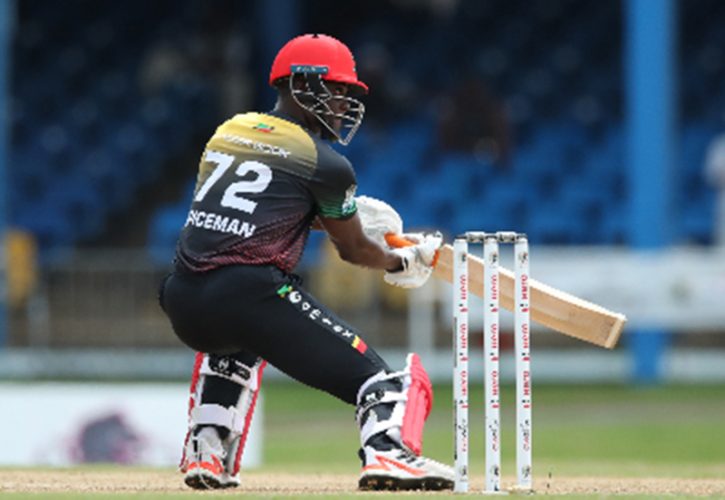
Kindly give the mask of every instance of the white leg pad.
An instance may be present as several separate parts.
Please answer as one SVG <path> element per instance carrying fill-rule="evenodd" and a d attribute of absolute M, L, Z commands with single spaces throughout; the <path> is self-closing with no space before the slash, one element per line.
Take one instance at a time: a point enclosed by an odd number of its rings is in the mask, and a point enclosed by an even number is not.
<path fill-rule="evenodd" d="M 231 478 L 238 473 L 245 442 L 255 407 L 263 372 L 266 362 L 260 359 L 252 366 L 247 366 L 232 358 L 198 353 L 192 381 L 188 419 L 189 430 L 186 436 L 181 466 L 183 472 L 187 459 L 186 450 L 195 427 L 203 425 L 216 425 L 227 429 L 231 432 L 226 440 L 228 451 L 225 467 Z M 206 377 L 219 377 L 230 381 L 240 386 L 240 394 L 236 405 L 228 408 L 218 404 L 202 403 Z"/>

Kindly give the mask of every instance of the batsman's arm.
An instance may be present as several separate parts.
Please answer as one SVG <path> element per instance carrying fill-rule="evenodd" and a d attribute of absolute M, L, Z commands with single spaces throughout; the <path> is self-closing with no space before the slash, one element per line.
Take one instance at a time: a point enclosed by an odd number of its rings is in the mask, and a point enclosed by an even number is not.
<path fill-rule="evenodd" d="M 338 219 L 319 216 L 319 221 L 328 234 L 331 241 L 336 248 L 340 258 L 349 263 L 365 267 L 390 271 L 399 271 L 402 267 L 402 262 L 399 256 L 371 239 L 364 233 L 359 216 L 355 214 L 347 219 Z"/>
<path fill-rule="evenodd" d="M 533 320 L 558 332 L 610 349 L 616 345 L 626 322 L 626 316 L 608 310 L 602 307 L 532 279 L 530 283 L 531 297 L 531 316 Z M 452 283 L 453 279 L 453 248 L 449 245 L 444 245 L 439 252 L 433 275 L 439 279 Z M 499 267 L 501 305 L 511 312 L 514 307 L 514 273 L 503 267 Z M 483 297 L 484 262 L 479 258 L 468 253 L 470 287 L 473 294 Z M 396 235 L 386 235 L 386 240 L 391 247 L 410 245 L 410 241 Z"/>

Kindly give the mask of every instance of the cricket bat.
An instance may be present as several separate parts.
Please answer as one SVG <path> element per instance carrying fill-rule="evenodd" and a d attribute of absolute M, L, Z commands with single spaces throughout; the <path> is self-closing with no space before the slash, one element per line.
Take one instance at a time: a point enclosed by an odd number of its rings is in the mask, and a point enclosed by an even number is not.
<path fill-rule="evenodd" d="M 626 322 L 625 316 L 547 285 L 531 278 L 530 283 L 531 296 L 530 301 L 532 320 L 563 334 L 610 349 L 616 346 Z M 450 283 L 453 281 L 453 249 L 451 245 L 444 245 L 439 251 L 434 264 L 433 276 Z M 511 312 L 514 308 L 514 273 L 503 267 L 499 267 L 500 305 Z M 469 253 L 467 258 L 469 267 L 469 284 L 471 293 L 483 298 L 484 265 L 482 259 Z M 384 238 L 391 247 L 408 246 L 414 244 L 400 236 L 389 234 Z"/>

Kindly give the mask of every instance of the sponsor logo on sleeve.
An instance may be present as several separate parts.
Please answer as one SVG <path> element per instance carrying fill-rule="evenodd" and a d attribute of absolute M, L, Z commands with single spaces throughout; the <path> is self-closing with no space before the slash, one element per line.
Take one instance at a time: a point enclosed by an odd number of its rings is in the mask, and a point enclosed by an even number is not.
<path fill-rule="evenodd" d="M 357 185 L 353 184 L 347 190 L 345 194 L 345 198 L 341 208 L 343 216 L 353 213 L 356 209 L 355 195 L 356 193 Z"/>

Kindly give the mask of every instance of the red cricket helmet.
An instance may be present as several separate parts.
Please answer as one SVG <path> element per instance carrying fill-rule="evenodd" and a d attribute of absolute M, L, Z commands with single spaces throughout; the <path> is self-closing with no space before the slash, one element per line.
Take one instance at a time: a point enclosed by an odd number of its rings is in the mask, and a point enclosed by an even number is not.
<path fill-rule="evenodd" d="M 290 76 L 301 68 L 314 68 L 320 73 L 323 80 L 345 83 L 357 87 L 362 93 L 367 93 L 368 89 L 367 85 L 358 79 L 353 55 L 350 50 L 345 44 L 333 37 L 322 34 L 304 34 L 289 41 L 280 49 L 272 65 L 268 84 L 273 85 L 278 79 Z"/>
<path fill-rule="evenodd" d="M 349 86 L 350 94 L 368 93 L 368 86 L 358 79 L 353 55 L 347 46 L 333 37 L 317 34 L 305 34 L 290 40 L 278 53 L 272 65 L 269 82 L 274 87 L 280 79 L 288 78 L 289 91 L 296 103 L 302 108 L 313 114 L 323 127 L 322 137 L 347 145 L 360 127 L 365 111 L 365 105 L 354 97 L 335 95 L 330 91 L 325 82 L 343 83 Z M 305 84 L 304 88 L 295 88 L 294 81 L 297 76 L 304 79 Z M 339 106 L 341 102 L 345 104 L 344 109 Z"/>

